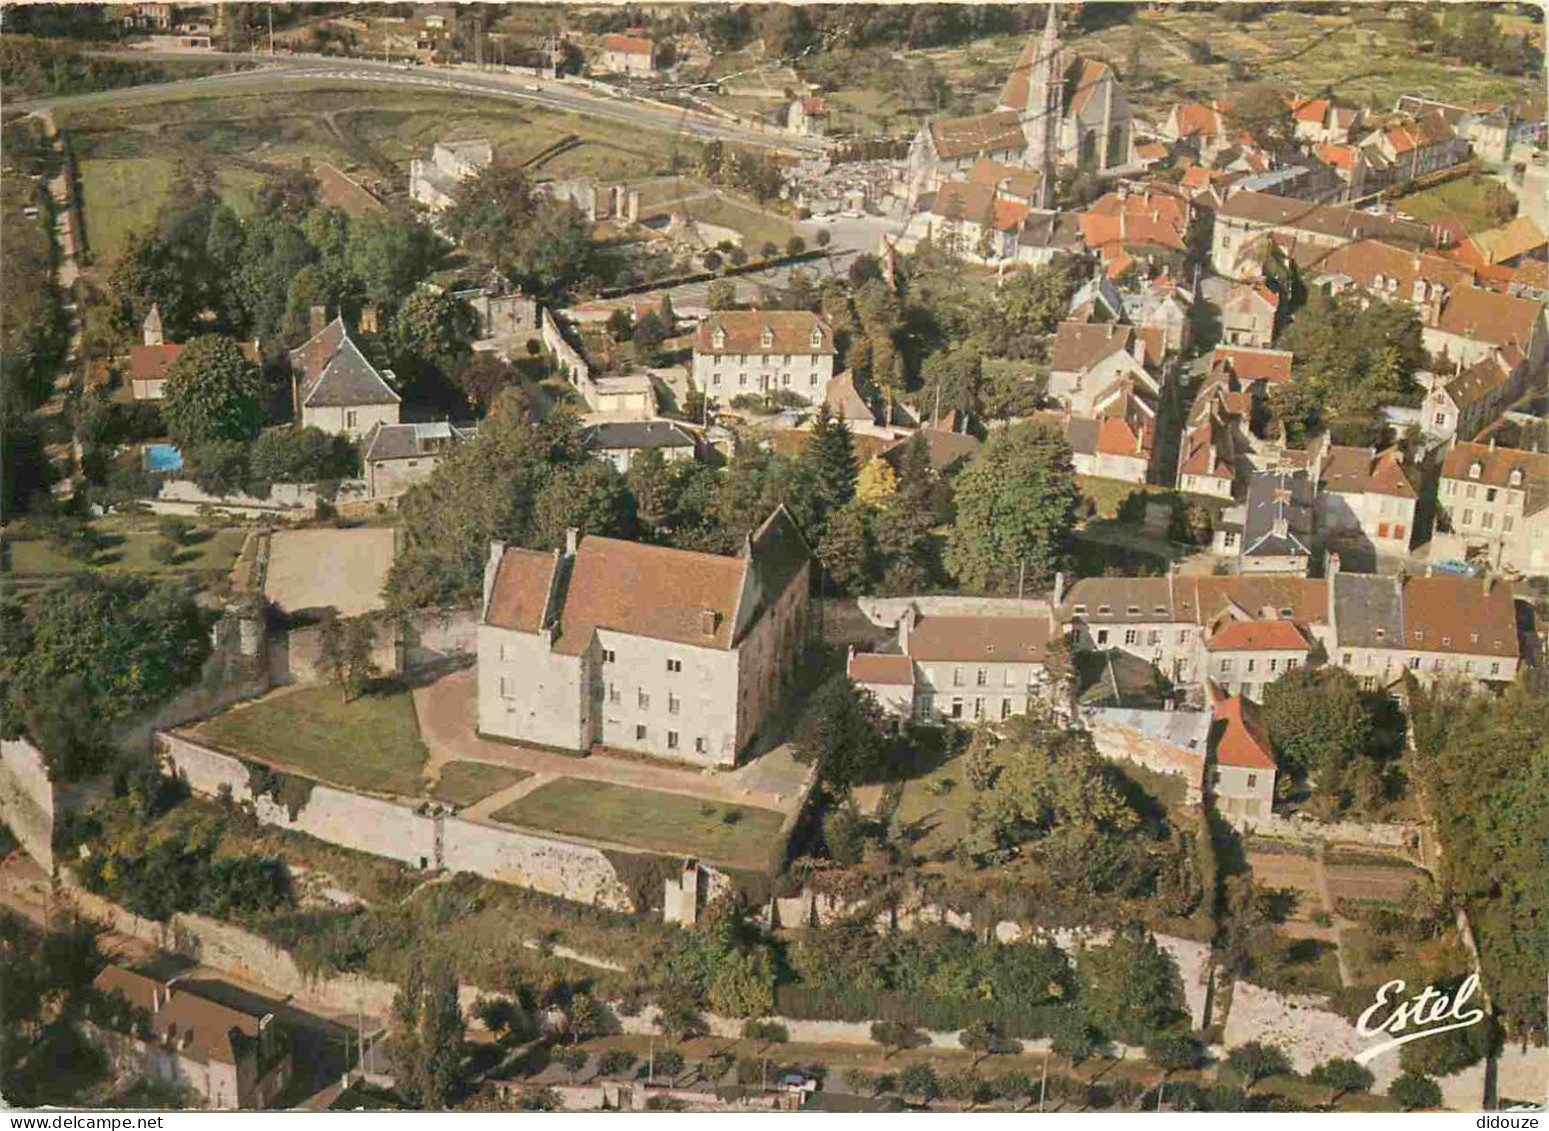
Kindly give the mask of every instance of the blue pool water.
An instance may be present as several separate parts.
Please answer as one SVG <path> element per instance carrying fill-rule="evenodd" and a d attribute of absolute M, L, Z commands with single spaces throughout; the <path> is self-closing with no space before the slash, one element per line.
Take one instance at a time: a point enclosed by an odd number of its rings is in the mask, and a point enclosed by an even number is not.
<path fill-rule="evenodd" d="M 179 470 L 182 466 L 182 458 L 180 450 L 173 444 L 145 444 L 143 448 L 145 466 L 147 470 L 155 472 L 165 472 Z"/>

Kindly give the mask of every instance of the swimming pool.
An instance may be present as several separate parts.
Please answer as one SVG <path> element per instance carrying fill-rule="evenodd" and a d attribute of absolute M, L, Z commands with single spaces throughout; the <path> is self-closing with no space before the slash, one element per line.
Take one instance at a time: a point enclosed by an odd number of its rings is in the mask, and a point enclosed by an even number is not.
<path fill-rule="evenodd" d="M 145 469 L 155 472 L 166 472 L 180 470 L 183 462 L 180 450 L 173 444 L 147 444 L 142 447 Z"/>

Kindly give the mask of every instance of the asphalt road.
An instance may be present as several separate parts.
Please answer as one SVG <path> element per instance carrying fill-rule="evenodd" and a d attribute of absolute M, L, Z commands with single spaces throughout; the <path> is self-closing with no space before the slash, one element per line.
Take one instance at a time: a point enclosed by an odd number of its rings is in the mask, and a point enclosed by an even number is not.
<path fill-rule="evenodd" d="M 176 82 L 16 102 L 18 111 L 106 102 L 148 101 L 198 90 L 245 92 L 264 89 L 280 92 L 292 84 L 343 83 L 439 91 L 537 105 L 653 132 L 682 134 L 701 141 L 720 140 L 809 156 L 823 151 L 822 140 L 760 130 L 625 95 L 614 96 L 580 84 L 505 72 L 485 72 L 427 65 L 411 67 L 362 60 L 294 57 L 259 69 L 212 75 Z M 229 58 L 201 53 L 190 58 Z"/>

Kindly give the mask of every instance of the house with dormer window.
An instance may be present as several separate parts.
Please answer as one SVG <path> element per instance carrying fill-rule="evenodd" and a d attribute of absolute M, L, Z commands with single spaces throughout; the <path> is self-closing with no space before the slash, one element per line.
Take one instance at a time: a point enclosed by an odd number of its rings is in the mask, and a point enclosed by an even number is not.
<path fill-rule="evenodd" d="M 740 395 L 761 395 L 787 391 L 811 405 L 821 404 L 834 373 L 835 348 L 832 328 L 818 316 L 806 311 L 754 311 L 713 312 L 699 327 L 694 340 L 693 378 L 695 386 L 714 402 L 725 403 Z"/>
<path fill-rule="evenodd" d="M 1499 447 L 1492 441 L 1487 444 L 1454 442 L 1445 455 L 1438 485 L 1438 529 L 1432 540 L 1432 559 L 1482 557 L 1495 569 L 1513 570 L 1526 575 L 1549 575 L 1549 454 Z"/>

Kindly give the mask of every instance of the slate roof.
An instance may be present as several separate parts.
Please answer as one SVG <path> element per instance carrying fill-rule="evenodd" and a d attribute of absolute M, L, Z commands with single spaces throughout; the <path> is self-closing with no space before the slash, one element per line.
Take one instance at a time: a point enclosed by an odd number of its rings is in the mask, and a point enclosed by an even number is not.
<path fill-rule="evenodd" d="M 1164 710 L 1118 707 L 1092 707 L 1085 712 L 1089 720 L 1135 731 L 1150 738 L 1197 755 L 1203 760 L 1208 749 L 1209 737 L 1214 721 L 1210 712 L 1195 710 Z"/>
<path fill-rule="evenodd" d="M 300 370 L 302 377 L 300 400 L 303 407 L 332 407 L 399 403 L 401 399 L 378 370 L 366 357 L 339 317 L 290 354 L 293 366 Z"/>
<path fill-rule="evenodd" d="M 378 424 L 373 430 L 367 443 L 364 458 L 366 462 L 378 462 L 395 459 L 415 458 L 428 455 L 435 455 L 468 438 L 472 434 L 447 422 L 421 422 L 417 423 Z"/>
<path fill-rule="evenodd" d="M 1380 648 L 1396 648 L 1402 645 L 1403 615 L 1401 589 L 1397 579 L 1390 576 L 1356 574 L 1339 571 L 1331 580 L 1338 641 L 1341 647 Z"/>
<path fill-rule="evenodd" d="M 1267 226 L 1289 228 L 1352 241 L 1368 237 L 1421 247 L 1433 246 L 1435 241 L 1430 228 L 1426 225 L 1335 206 L 1309 204 L 1301 200 L 1251 192 L 1240 192 L 1231 196 L 1216 210 L 1218 216 Z"/>
<path fill-rule="evenodd" d="M 592 448 L 600 450 L 633 450 L 675 448 L 694 448 L 696 444 L 694 436 L 677 423 L 665 420 L 600 422 L 585 431 L 585 440 Z"/>
<path fill-rule="evenodd" d="M 1250 475 L 1247 499 L 1242 554 L 1252 556 L 1286 556 L 1309 555 L 1312 530 L 1312 488 L 1306 474 L 1275 471 L 1256 471 Z M 1275 522 L 1283 517 L 1287 529 L 1283 535 L 1275 531 Z"/>

